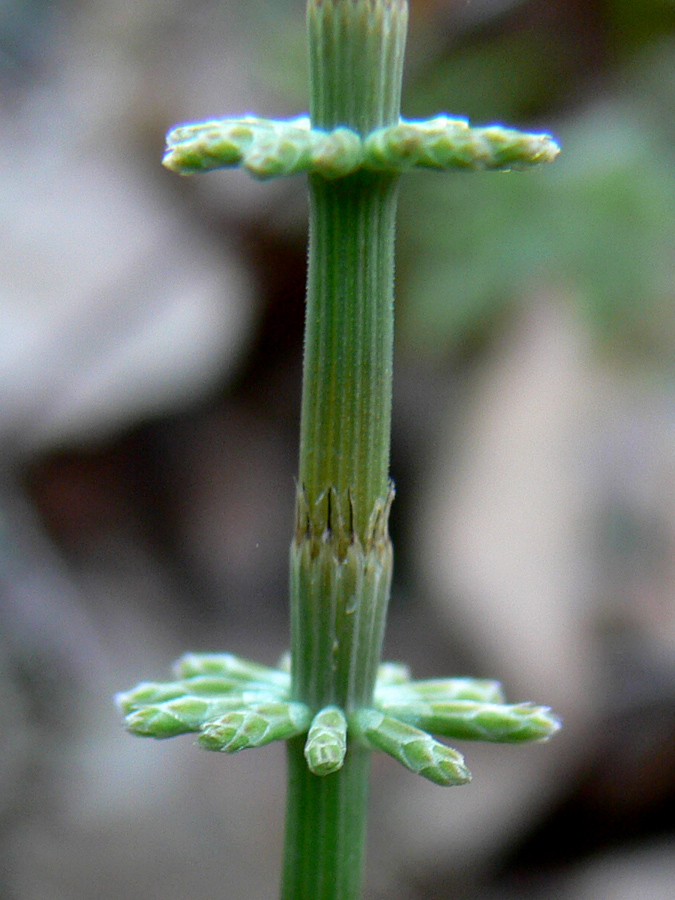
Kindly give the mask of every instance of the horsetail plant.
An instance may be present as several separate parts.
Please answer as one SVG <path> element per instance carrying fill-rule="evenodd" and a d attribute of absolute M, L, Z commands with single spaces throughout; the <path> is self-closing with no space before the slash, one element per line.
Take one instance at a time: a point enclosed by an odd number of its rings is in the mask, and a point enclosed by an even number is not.
<path fill-rule="evenodd" d="M 411 169 L 510 169 L 552 160 L 559 150 L 550 135 L 526 134 L 496 126 L 472 129 L 465 120 L 443 116 L 422 123 L 400 119 L 400 99 L 407 20 L 407 0 L 309 0 L 307 13 L 311 89 L 310 116 L 283 122 L 249 117 L 181 126 L 169 132 L 165 165 L 182 175 L 238 165 L 260 179 L 303 172 L 309 176 L 310 234 L 300 452 L 295 531 L 290 554 L 291 654 L 276 670 L 227 654 L 188 654 L 175 664 L 175 682 L 140 685 L 116 698 L 132 734 L 160 738 L 193 732 L 204 749 L 231 752 L 287 740 L 288 790 L 281 900 L 358 900 L 361 893 L 370 756 L 373 750 L 385 751 L 415 773 L 443 786 L 464 784 L 472 778 L 461 754 L 434 737 L 511 742 L 544 741 L 560 727 L 547 707 L 506 704 L 498 682 L 465 678 L 413 681 L 405 665 L 379 662 L 394 561 L 387 525 L 393 494 L 389 471 L 392 382 L 394 231 L 398 176 Z"/>

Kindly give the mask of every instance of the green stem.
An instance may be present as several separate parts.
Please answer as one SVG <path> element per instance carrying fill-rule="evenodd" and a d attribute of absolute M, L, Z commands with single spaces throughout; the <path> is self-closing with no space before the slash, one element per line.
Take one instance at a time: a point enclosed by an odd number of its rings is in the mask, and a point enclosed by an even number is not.
<path fill-rule="evenodd" d="M 287 840 L 281 900 L 355 900 L 360 897 L 364 851 L 370 751 L 357 744 L 350 745 L 343 768 L 337 773 L 322 778 L 309 772 L 303 753 L 303 738 L 288 742 L 288 761 Z"/>
<path fill-rule="evenodd" d="M 349 489 L 354 510 L 356 533 L 364 540 L 374 503 L 387 494 L 389 461 L 392 382 L 394 232 L 397 186 L 396 181 L 360 174 L 330 183 L 316 176 L 311 179 L 310 238 L 300 461 L 300 482 L 312 509 L 332 487 L 341 495 Z"/>
<path fill-rule="evenodd" d="M 310 100 L 310 116 L 314 127 L 330 130 L 339 126 L 349 127 L 364 136 L 375 129 L 399 122 L 400 103 L 407 22 L 407 0 L 308 0 L 307 14 L 311 95 Z"/>
<path fill-rule="evenodd" d="M 331 182 L 317 175 L 310 178 L 310 234 L 299 480 L 295 538 L 291 550 L 292 697 L 307 704 L 313 714 L 329 704 L 343 708 L 348 714 L 371 703 L 380 656 L 391 581 L 392 551 L 387 528 L 391 491 L 388 482 L 392 384 L 394 238 L 397 184 L 394 177 L 362 173 Z M 405 0 L 310 0 L 308 8 L 312 125 L 322 128 L 349 127 L 363 134 L 398 121 L 407 11 Z M 289 782 L 282 900 L 359 900 L 362 880 L 370 751 L 350 740 L 344 766 L 336 773 L 320 777 L 309 772 L 300 739 L 288 743 Z"/>

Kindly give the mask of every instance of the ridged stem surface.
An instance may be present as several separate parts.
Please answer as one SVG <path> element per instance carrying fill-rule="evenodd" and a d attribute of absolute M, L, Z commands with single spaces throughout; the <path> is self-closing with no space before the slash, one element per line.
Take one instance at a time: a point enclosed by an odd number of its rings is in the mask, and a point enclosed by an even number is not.
<path fill-rule="evenodd" d="M 357 744 L 350 744 L 343 768 L 337 773 L 322 778 L 309 772 L 303 753 L 303 738 L 288 742 L 288 790 L 287 833 L 292 839 L 287 842 L 284 864 L 282 900 L 357 900 L 361 895 L 361 888 L 367 811 L 368 778 L 371 751 Z"/>
<path fill-rule="evenodd" d="M 375 502 L 387 494 L 390 445 L 393 327 L 393 251 L 396 204 L 396 183 L 392 180 L 361 173 L 331 183 L 317 176 L 311 178 L 310 242 L 299 480 L 311 509 L 326 499 L 329 488 L 351 495 L 354 531 L 364 541 Z"/>
<path fill-rule="evenodd" d="M 313 126 L 327 130 L 344 125 L 364 135 L 380 127 L 397 123 L 399 118 L 403 63 L 407 25 L 407 0 L 309 0 L 307 11 L 310 77 L 310 114 Z"/>
<path fill-rule="evenodd" d="M 371 702 L 381 649 L 392 572 L 392 552 L 387 527 L 391 490 L 388 482 L 392 382 L 394 231 L 396 204 L 396 178 L 363 172 L 332 181 L 317 175 L 310 177 L 310 233 L 299 479 L 295 537 L 291 549 L 292 694 L 314 713 L 332 704 L 348 714 Z M 404 0 L 310 0 L 308 7 L 312 125 L 321 128 L 349 127 L 361 134 L 398 121 L 407 8 Z M 324 777 L 309 772 L 300 739 L 288 741 L 289 781 L 282 900 L 358 900 L 361 894 L 370 750 L 350 739 L 343 767 Z"/>

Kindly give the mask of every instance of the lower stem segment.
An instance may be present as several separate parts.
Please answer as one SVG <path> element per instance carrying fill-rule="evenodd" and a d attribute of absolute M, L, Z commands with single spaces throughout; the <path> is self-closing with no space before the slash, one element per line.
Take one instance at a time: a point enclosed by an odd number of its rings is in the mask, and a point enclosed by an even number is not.
<path fill-rule="evenodd" d="M 304 737 L 288 742 L 288 783 L 285 856 L 281 900 L 356 900 L 360 897 L 364 855 L 370 751 L 357 744 L 350 744 L 343 767 L 337 773 L 323 777 L 314 775 L 309 770 L 303 753 Z"/>
<path fill-rule="evenodd" d="M 371 704 L 379 664 L 394 560 L 387 527 L 392 491 L 377 501 L 371 511 L 364 541 L 356 535 L 350 491 L 340 494 L 332 489 L 318 502 L 311 505 L 302 489 L 298 494 L 296 532 L 291 551 L 292 665 L 293 697 L 308 705 L 314 715 L 325 706 L 339 706 L 349 716 L 354 711 Z M 364 854 L 370 750 L 348 737 L 348 749 L 342 769 L 322 777 L 310 773 L 304 754 L 304 737 L 288 742 L 289 781 L 282 900 L 359 900 Z"/>

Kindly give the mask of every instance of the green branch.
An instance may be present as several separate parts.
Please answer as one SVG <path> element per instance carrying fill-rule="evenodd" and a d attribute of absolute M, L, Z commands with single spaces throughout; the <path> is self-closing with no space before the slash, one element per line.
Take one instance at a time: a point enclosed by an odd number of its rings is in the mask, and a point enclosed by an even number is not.
<path fill-rule="evenodd" d="M 241 167 L 260 180 L 301 173 L 316 174 L 330 180 L 343 177 L 360 170 L 376 173 L 396 175 L 415 169 L 445 170 L 452 169 L 485 170 L 504 170 L 529 167 L 552 161 L 560 151 L 551 135 L 525 133 L 500 126 L 471 127 L 466 119 L 440 116 L 427 121 L 400 121 L 396 124 L 373 131 L 363 137 L 350 128 L 342 127 L 327 131 L 312 126 L 309 117 L 278 121 L 253 117 L 217 120 L 176 127 L 168 134 L 164 165 L 171 170 L 184 175 L 221 168 Z"/>

